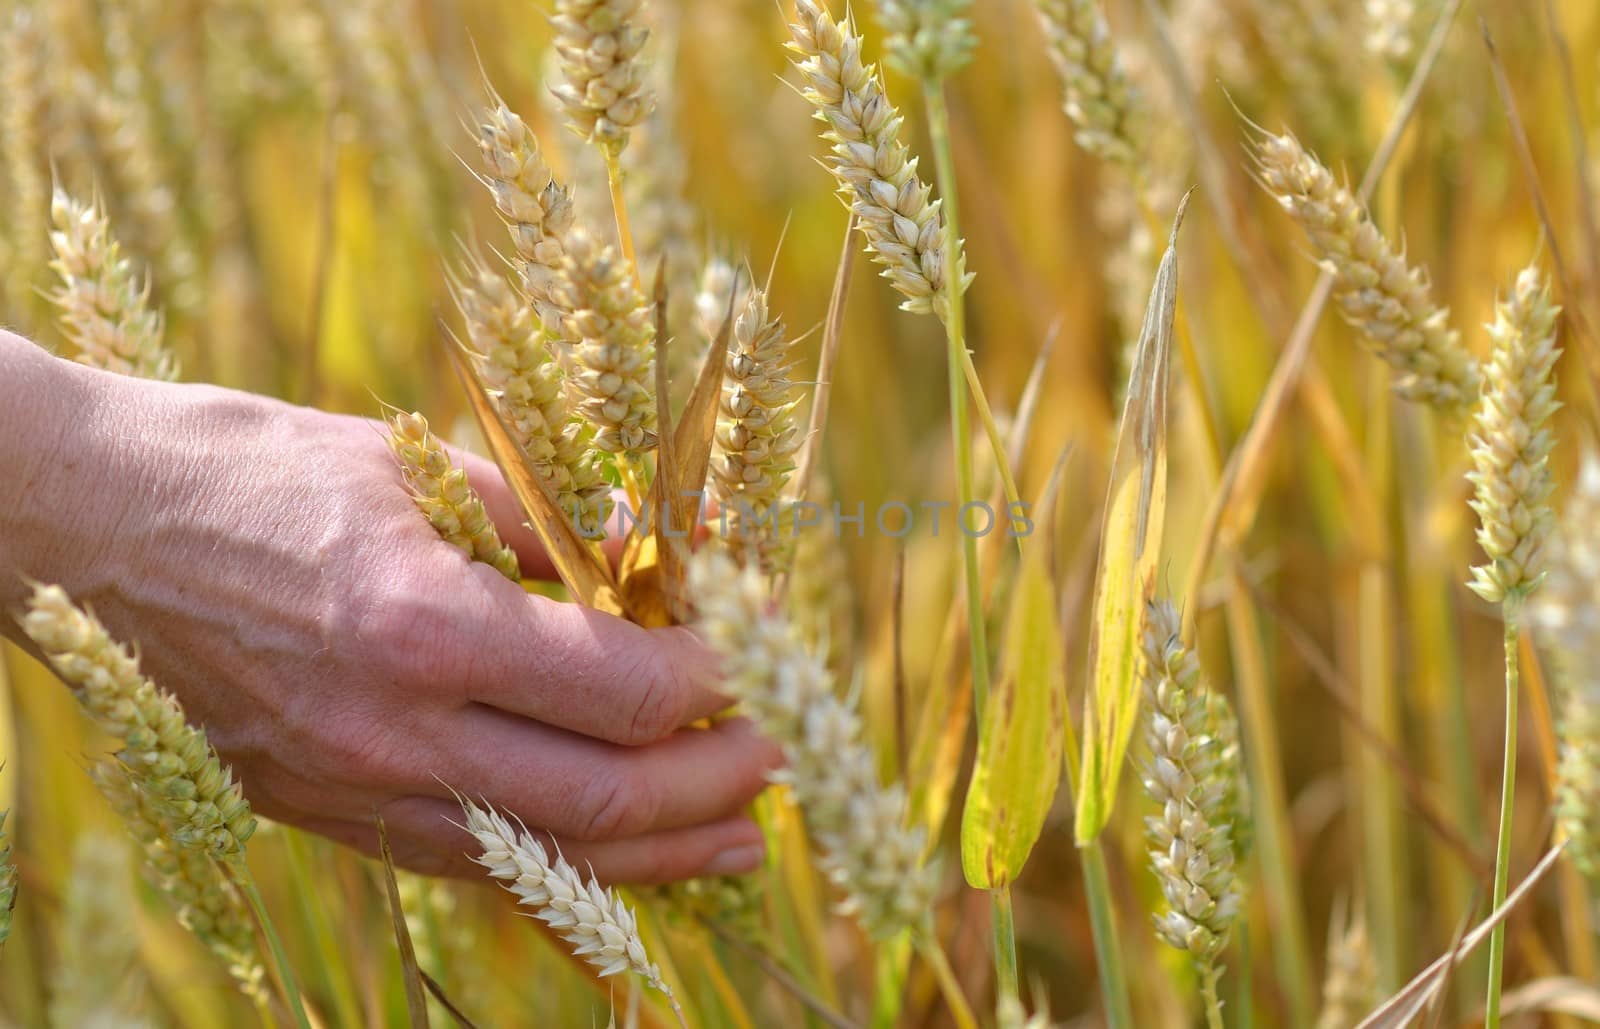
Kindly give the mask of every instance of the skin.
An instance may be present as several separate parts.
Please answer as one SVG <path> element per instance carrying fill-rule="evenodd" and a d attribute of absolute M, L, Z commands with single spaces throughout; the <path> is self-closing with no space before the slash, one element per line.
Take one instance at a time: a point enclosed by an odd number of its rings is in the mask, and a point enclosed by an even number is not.
<path fill-rule="evenodd" d="M 753 870 L 763 858 L 762 834 L 743 813 L 781 757 L 741 718 L 690 727 L 727 704 L 715 691 L 715 661 L 686 628 L 647 630 L 608 615 L 530 594 L 438 538 L 407 496 L 380 422 L 325 413 L 218 387 L 147 382 L 103 373 L 51 357 L 18 336 L 0 333 L 0 610 L 14 615 L 26 597 L 24 577 L 61 584 L 123 641 L 138 641 L 145 672 L 177 697 L 235 771 L 258 812 L 373 853 L 372 812 L 383 814 L 399 863 L 427 873 L 474 875 L 450 786 L 504 807 L 604 882 L 648 883 Z M 457 454 L 529 578 L 552 578 L 555 573 L 492 463 Z M 10 616 L 0 630 L 27 647 Z"/>

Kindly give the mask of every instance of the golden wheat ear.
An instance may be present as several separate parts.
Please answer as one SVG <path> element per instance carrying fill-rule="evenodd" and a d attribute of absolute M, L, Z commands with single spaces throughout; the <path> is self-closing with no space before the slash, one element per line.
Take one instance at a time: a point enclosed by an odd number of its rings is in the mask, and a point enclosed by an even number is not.
<path fill-rule="evenodd" d="M 760 730 L 782 746 L 787 764 L 777 777 L 792 788 L 810 834 L 821 849 L 820 867 L 846 894 L 840 910 L 854 916 L 871 935 L 881 940 L 921 923 L 929 910 L 936 883 L 935 871 L 923 863 L 924 831 L 907 827 L 905 793 L 898 783 L 886 787 L 879 782 L 876 758 L 866 740 L 859 710 L 835 693 L 832 677 L 820 657 L 804 645 L 796 631 L 772 611 L 767 581 L 754 567 L 741 569 L 721 550 L 705 549 L 691 559 L 688 582 L 697 610 L 701 635 L 722 661 L 722 689 L 739 701 Z"/>
<path fill-rule="evenodd" d="M 647 82 L 646 67 L 640 56 L 650 34 L 640 15 L 640 0 L 557 0 L 553 23 L 562 76 L 551 89 L 567 113 L 569 127 L 580 136 L 615 153 L 626 147 L 631 130 L 642 122 L 654 107 L 655 97 Z"/>
<path fill-rule="evenodd" d="M 472 858 L 537 918 L 556 931 L 602 978 L 629 971 L 665 995 L 680 1020 L 684 1017 L 658 966 L 650 961 L 633 912 L 615 892 L 575 869 L 553 845 L 547 849 L 523 824 L 513 824 L 491 805 L 481 806 L 457 795 L 467 822 L 461 827 L 475 838 L 481 852 Z"/>
<path fill-rule="evenodd" d="M 1476 401 L 1482 376 L 1478 364 L 1450 324 L 1449 311 L 1435 303 L 1426 271 L 1409 265 L 1372 222 L 1365 207 L 1291 134 L 1259 133 L 1252 142 L 1257 179 L 1307 234 L 1319 263 L 1335 276 L 1334 296 L 1346 321 L 1361 333 L 1365 346 L 1394 369 L 1394 391 L 1402 397 L 1459 413 Z"/>

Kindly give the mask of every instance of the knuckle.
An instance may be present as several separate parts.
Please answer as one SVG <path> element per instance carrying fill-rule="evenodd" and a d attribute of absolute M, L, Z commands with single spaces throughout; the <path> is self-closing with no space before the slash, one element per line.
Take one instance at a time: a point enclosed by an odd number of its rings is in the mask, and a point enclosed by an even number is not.
<path fill-rule="evenodd" d="M 394 592 L 374 604 L 367 616 L 362 636 L 380 667 L 389 669 L 393 676 L 403 681 L 435 683 L 445 678 L 456 679 L 462 674 L 456 660 L 459 656 L 452 644 L 458 628 L 454 611 L 436 590 L 426 584 L 418 584 Z"/>
<path fill-rule="evenodd" d="M 688 685 L 670 667 L 664 671 L 648 654 L 640 658 L 632 672 L 632 679 L 640 684 L 640 692 L 626 731 L 626 737 L 622 742 L 633 745 L 655 742 L 672 734 L 682 723 L 688 712 Z"/>
<path fill-rule="evenodd" d="M 386 782 L 402 770 L 391 729 L 379 719 L 346 711 L 314 718 L 300 731 L 310 748 L 309 760 L 322 776 L 333 781 L 351 783 Z"/>
<path fill-rule="evenodd" d="M 587 841 L 599 841 L 623 838 L 639 834 L 653 822 L 657 805 L 651 787 L 639 777 L 629 775 L 621 769 L 613 769 L 595 776 L 583 793 L 580 815 L 576 821 L 578 838 Z"/>

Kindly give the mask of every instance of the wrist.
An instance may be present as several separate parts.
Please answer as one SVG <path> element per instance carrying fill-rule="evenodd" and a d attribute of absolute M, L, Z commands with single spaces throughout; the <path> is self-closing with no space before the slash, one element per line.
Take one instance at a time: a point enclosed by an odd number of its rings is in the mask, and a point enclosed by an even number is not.
<path fill-rule="evenodd" d="M 5 469 L 0 481 L 0 610 L 14 611 L 24 593 L 23 577 L 60 583 L 80 595 L 105 580 L 91 573 L 103 569 L 117 512 L 126 505 L 127 483 L 123 470 L 130 434 L 116 431 L 107 411 L 130 404 L 121 395 L 133 383 L 56 358 L 21 338 L 0 331 L 0 468 Z"/>

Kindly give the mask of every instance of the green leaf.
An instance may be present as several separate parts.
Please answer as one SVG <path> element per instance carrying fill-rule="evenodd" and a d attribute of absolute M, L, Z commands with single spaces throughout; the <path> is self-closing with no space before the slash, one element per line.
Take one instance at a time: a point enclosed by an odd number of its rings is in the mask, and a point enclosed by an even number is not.
<path fill-rule="evenodd" d="M 1006 666 L 983 711 L 975 766 L 960 826 L 962 863 L 967 882 L 976 888 L 996 889 L 1014 882 L 1039 836 L 1060 782 L 1068 716 L 1065 665 L 1065 645 L 1057 612 L 1052 533 L 1045 531 L 1022 538 L 1022 553 L 1003 638 Z M 1063 453 L 1039 506 L 1038 525 L 1052 525 L 1054 503 L 1066 457 Z"/>
<path fill-rule="evenodd" d="M 1138 718 L 1139 694 L 1136 672 L 1140 628 L 1145 605 L 1153 593 L 1166 507 L 1167 422 L 1166 411 L 1170 357 L 1177 294 L 1176 241 L 1188 199 L 1187 194 L 1179 204 L 1167 250 L 1163 254 L 1146 310 L 1117 438 L 1102 525 L 1089 640 L 1090 685 L 1085 697 L 1084 729 L 1075 825 L 1076 842 L 1082 846 L 1094 840 L 1110 818 L 1127 748 Z"/>

